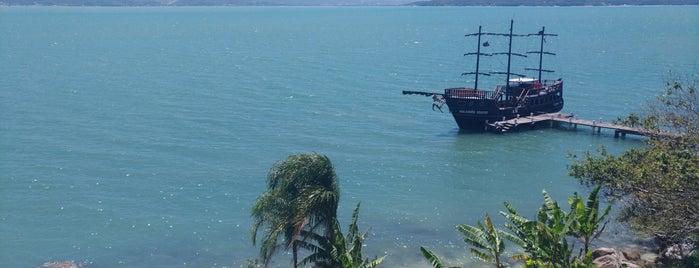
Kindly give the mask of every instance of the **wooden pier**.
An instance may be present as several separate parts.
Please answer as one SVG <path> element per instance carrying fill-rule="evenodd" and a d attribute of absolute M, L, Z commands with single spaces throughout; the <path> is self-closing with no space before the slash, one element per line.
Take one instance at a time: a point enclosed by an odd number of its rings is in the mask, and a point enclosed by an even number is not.
<path fill-rule="evenodd" d="M 592 120 L 588 120 L 576 118 L 573 114 L 563 113 L 544 113 L 546 114 L 531 115 L 523 117 L 519 117 L 507 120 L 499 121 L 491 123 L 486 122 L 486 130 L 503 133 L 513 130 L 517 130 L 522 126 L 526 126 L 533 127 L 548 123 L 549 127 L 553 127 L 562 123 L 567 124 L 568 128 L 576 128 L 579 125 L 592 127 L 593 132 L 600 133 L 602 129 L 607 129 L 614 130 L 614 138 L 624 137 L 628 134 L 646 136 L 654 133 L 654 132 L 641 128 L 631 127 L 605 122 Z"/>

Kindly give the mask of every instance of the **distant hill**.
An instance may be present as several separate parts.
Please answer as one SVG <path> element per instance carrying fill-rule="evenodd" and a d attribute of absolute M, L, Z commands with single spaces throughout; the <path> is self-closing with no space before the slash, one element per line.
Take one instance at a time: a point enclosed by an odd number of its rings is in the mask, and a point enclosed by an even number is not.
<path fill-rule="evenodd" d="M 432 0 L 430 1 L 420 1 L 411 3 L 410 5 L 421 6 L 600 6 L 623 5 L 699 5 L 699 0 Z"/>
<path fill-rule="evenodd" d="M 356 5 L 401 5 L 410 3 L 416 0 L 0 0 L 0 5 L 29 5 L 52 6 L 333 6 Z"/>
<path fill-rule="evenodd" d="M 699 0 L 436 0 L 426 1 L 404 0 L 0 0 L 0 5 L 28 5 L 51 6 L 360 6 L 393 5 L 432 6 L 596 6 L 619 5 L 699 5 Z"/>

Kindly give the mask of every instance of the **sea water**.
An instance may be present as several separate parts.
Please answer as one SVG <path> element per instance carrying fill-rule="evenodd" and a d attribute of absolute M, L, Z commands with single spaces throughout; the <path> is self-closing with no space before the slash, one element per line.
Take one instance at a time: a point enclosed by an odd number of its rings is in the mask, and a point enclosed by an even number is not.
<path fill-rule="evenodd" d="M 570 130 L 542 128 L 503 135 L 460 132 L 450 114 L 431 110 L 431 98 L 401 95 L 402 89 L 438 92 L 447 87 L 471 86 L 474 78 L 459 75 L 474 70 L 474 59 L 462 54 L 475 51 L 475 39 L 463 37 L 483 26 L 487 32 L 507 32 L 512 18 L 515 33 L 536 33 L 545 25 L 547 33 L 559 34 L 546 40 L 545 49 L 558 55 L 545 57 L 544 68 L 557 70 L 549 77 L 565 79 L 565 111 L 590 120 L 608 121 L 630 113 L 644 113 L 644 103 L 663 91 L 665 80 L 695 75 L 699 58 L 699 6 L 651 7 L 238 7 L 174 8 L 0 7 L 0 264 L 9 267 L 33 267 L 47 261 L 72 260 L 88 267 L 240 267 L 258 256 L 258 248 L 252 245 L 250 210 L 257 196 L 266 190 L 266 174 L 275 162 L 293 153 L 318 152 L 331 158 L 340 182 L 341 196 L 338 212 L 342 226 L 347 229 L 354 206 L 361 201 L 359 228 L 371 228 L 363 252 L 365 257 L 388 255 L 382 267 L 427 267 L 418 247 L 432 249 L 450 265 L 488 267 L 469 253 L 454 225 L 475 224 L 488 212 L 499 227 L 505 222 L 498 214 L 507 200 L 524 215 L 534 216 L 543 199 L 541 193 L 544 189 L 562 203 L 574 192 L 589 192 L 568 174 L 569 154 L 578 154 L 605 146 L 614 153 L 642 145 L 643 138 L 614 139 L 611 132 L 594 133 L 586 127 Z M 622 225 L 612 224 L 597 244 L 601 247 L 632 243 L 634 239 Z M 514 51 L 537 50 L 537 39 L 515 38 Z M 489 71 L 503 71 L 507 58 L 492 57 L 482 66 Z M 274 258 L 273 267 L 288 267 L 292 258 L 283 250 Z M 491 88 L 505 80 L 501 76 L 481 77 L 480 88 Z M 514 73 L 537 64 L 517 60 L 513 65 Z M 499 49 L 507 41 L 493 36 L 485 40 Z"/>

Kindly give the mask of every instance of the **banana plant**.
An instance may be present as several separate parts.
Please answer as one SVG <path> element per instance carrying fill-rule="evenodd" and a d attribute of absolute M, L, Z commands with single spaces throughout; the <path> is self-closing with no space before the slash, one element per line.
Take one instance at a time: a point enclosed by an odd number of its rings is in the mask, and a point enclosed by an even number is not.
<path fill-rule="evenodd" d="M 353 213 L 352 220 L 347 235 L 343 236 L 339 223 L 336 218 L 333 222 L 332 237 L 317 237 L 314 239 L 318 244 L 304 244 L 305 248 L 313 253 L 302 260 L 301 264 L 306 265 L 311 264 L 315 267 L 368 268 L 376 268 L 387 256 L 375 257 L 371 260 L 362 258 L 362 250 L 363 244 L 369 229 L 362 233 L 359 231 L 357 223 L 360 205 L 360 203 L 358 203 Z"/>
<path fill-rule="evenodd" d="M 504 253 L 505 247 L 504 241 L 501 237 L 505 231 L 495 228 L 489 215 L 486 212 L 485 217 L 485 223 L 477 222 L 477 226 L 466 225 L 466 224 L 457 225 L 456 229 L 464 235 L 463 241 L 471 245 L 470 252 L 482 260 L 495 263 L 497 268 L 502 268 L 506 266 L 501 260 L 501 255 Z M 438 256 L 431 251 L 421 247 L 421 251 L 426 260 L 435 268 L 443 268 L 444 266 Z"/>
<path fill-rule="evenodd" d="M 501 212 L 501 214 L 511 222 L 505 225 L 513 234 L 505 234 L 506 238 L 519 245 L 524 249 L 526 254 L 519 254 L 512 257 L 524 261 L 527 267 L 561 267 L 566 268 L 572 266 L 574 261 L 571 257 L 573 249 L 573 245 L 569 245 L 566 239 L 566 235 L 571 231 L 571 226 L 575 223 L 577 215 L 575 211 L 568 213 L 562 210 L 556 201 L 552 199 L 544 189 L 543 193 L 545 201 L 539 210 L 536 221 L 529 220 L 519 214 L 509 203 L 504 203 L 509 212 Z"/>
<path fill-rule="evenodd" d="M 435 253 L 423 247 L 420 247 L 421 252 L 427 261 L 435 268 L 445 268 L 445 267 L 443 263 Z"/>
<path fill-rule="evenodd" d="M 497 268 L 505 267 L 500 258 L 505 249 L 505 244 L 500 235 L 503 231 L 495 228 L 490 217 L 486 212 L 485 217 L 485 224 L 477 221 L 477 227 L 465 224 L 459 225 L 455 228 L 464 235 L 464 241 L 473 246 L 470 250 L 477 257 L 486 261 L 495 263 Z"/>
<path fill-rule="evenodd" d="M 505 226 L 506 230 L 495 228 L 488 213 L 485 217 L 485 224 L 479 221 L 476 226 L 462 224 L 455 228 L 464 235 L 464 241 L 472 246 L 470 250 L 475 256 L 486 261 L 494 262 L 497 268 L 506 267 L 500 257 L 504 252 L 505 244 L 502 238 L 509 240 L 523 249 L 525 253 L 515 254 L 511 258 L 525 262 L 525 267 L 538 268 L 585 268 L 594 267 L 591 263 L 591 253 L 589 249 L 589 242 L 601 234 L 604 226 L 600 229 L 599 225 L 609 213 L 610 207 L 605 208 L 600 214 L 599 208 L 598 187 L 592 191 L 585 202 L 581 196 L 576 193 L 567 200 L 571 206 L 570 212 L 565 212 L 546 190 L 542 191 L 544 202 L 541 206 L 534 221 L 519 214 L 511 204 L 504 202 L 506 210 L 499 213 L 509 221 Z M 439 257 L 431 251 L 421 247 L 421 251 L 426 260 L 435 268 L 441 268 L 445 267 Z M 574 244 L 568 241 L 569 236 L 584 239 L 584 249 L 579 256 L 573 258 Z"/>
<path fill-rule="evenodd" d="M 571 231 L 571 235 L 577 238 L 582 239 L 584 243 L 583 249 L 578 256 L 582 257 L 589 254 L 589 247 L 592 240 L 597 238 L 604 230 L 608 221 L 603 223 L 601 227 L 599 226 L 611 210 L 611 205 L 609 205 L 602 211 L 600 211 L 600 200 L 598 194 L 601 187 L 597 185 L 589 195 L 586 202 L 584 202 L 581 196 L 576 193 L 575 192 L 573 197 L 569 197 L 568 201 L 571 206 L 571 211 L 575 211 L 577 216 Z"/>
<path fill-rule="evenodd" d="M 387 256 L 378 257 L 375 256 L 372 260 L 362 258 L 362 248 L 364 244 L 364 241 L 370 229 L 368 229 L 364 232 L 360 233 L 357 223 L 360 205 L 360 203 L 358 203 L 352 217 L 352 222 L 349 226 L 349 231 L 344 241 L 338 238 L 336 244 L 341 249 L 340 260 L 344 268 L 373 268 L 379 265 Z M 340 232 L 339 238 L 342 237 Z"/>

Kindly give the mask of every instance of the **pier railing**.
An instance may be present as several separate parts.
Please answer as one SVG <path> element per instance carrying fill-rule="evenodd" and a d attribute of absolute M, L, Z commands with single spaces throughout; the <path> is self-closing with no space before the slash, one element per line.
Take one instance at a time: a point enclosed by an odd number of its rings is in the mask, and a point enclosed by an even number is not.
<path fill-rule="evenodd" d="M 567 124 L 569 128 L 577 129 L 578 124 L 579 125 L 592 127 L 593 133 L 600 133 L 602 129 L 609 129 L 614 131 L 614 138 L 626 136 L 628 134 L 643 136 L 670 136 L 675 137 L 680 136 L 680 134 L 668 132 L 660 132 L 637 127 L 632 127 L 594 120 L 589 120 L 577 118 L 573 114 L 559 113 L 543 113 L 541 114 L 531 114 L 528 116 L 519 116 L 511 119 L 489 123 L 486 124 L 486 129 L 489 130 L 502 133 L 517 129 L 521 126 L 528 126 L 533 127 L 539 123 L 549 122 L 549 127 L 553 127 L 554 122 Z"/>

